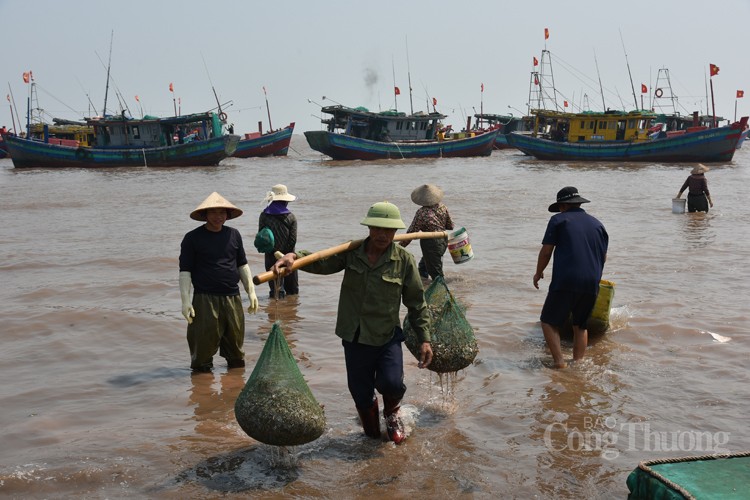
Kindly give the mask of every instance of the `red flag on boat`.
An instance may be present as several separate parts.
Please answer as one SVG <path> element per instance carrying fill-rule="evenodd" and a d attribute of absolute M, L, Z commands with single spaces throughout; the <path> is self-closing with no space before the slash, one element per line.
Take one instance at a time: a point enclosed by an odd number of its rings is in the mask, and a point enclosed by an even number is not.
<path fill-rule="evenodd" d="M 169 85 L 169 90 L 170 92 L 174 92 L 173 85 L 173 84 L 171 81 Z"/>
<path fill-rule="evenodd" d="M 135 95 L 135 100 L 138 102 L 140 102 L 139 97 L 138 95 Z"/>
<path fill-rule="evenodd" d="M 566 99 L 564 102 L 564 107 L 568 108 L 566 107 L 568 107 L 568 102 Z"/>
<path fill-rule="evenodd" d="M 438 105 L 437 104 L 437 99 L 433 97 L 432 99 L 433 105 L 434 106 Z"/>
<path fill-rule="evenodd" d="M 714 76 L 719 74 L 719 67 L 713 64 L 710 64 L 710 76 Z"/>
<path fill-rule="evenodd" d="M 645 94 L 648 93 L 648 87 L 644 84 L 642 84 L 641 87 L 641 92 Z"/>
<path fill-rule="evenodd" d="M 394 89 L 395 95 L 400 95 L 400 89 L 396 86 Z"/>
<path fill-rule="evenodd" d="M 549 37 L 549 29 L 547 28 L 544 29 L 545 40 L 547 40 Z"/>
<path fill-rule="evenodd" d="M 24 72 L 23 75 L 23 81 L 28 84 L 30 80 L 30 73 L 28 72 Z"/>
<path fill-rule="evenodd" d="M 482 82 L 481 84 L 481 92 L 485 91 L 484 90 L 484 86 Z"/>
<path fill-rule="evenodd" d="M 538 59 L 534 56 L 533 59 L 533 66 L 537 66 L 539 63 Z"/>
<path fill-rule="evenodd" d="M 743 98 L 744 96 L 744 91 L 742 90 L 737 90 L 736 97 L 739 98 Z"/>
<path fill-rule="evenodd" d="M 534 79 L 534 83 L 535 85 L 539 85 L 539 81 L 537 76 L 535 76 Z"/>

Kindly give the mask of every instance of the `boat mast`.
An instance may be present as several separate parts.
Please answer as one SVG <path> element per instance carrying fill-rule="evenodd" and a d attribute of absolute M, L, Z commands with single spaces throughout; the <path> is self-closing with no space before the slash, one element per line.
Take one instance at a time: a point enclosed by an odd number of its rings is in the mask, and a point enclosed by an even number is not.
<path fill-rule="evenodd" d="M 602 100 L 602 104 L 603 106 L 602 111 L 606 111 L 606 106 L 604 96 L 603 88 L 601 83 L 601 79 L 599 70 L 598 63 L 596 56 L 596 52 L 594 49 L 595 66 L 596 64 L 598 78 Z"/>
<path fill-rule="evenodd" d="M 628 58 L 623 39 L 622 34 L 620 29 L 620 36 L 623 49 L 625 55 L 626 63 L 629 75 L 631 87 L 635 105 L 635 109 L 638 109 L 638 103 L 633 82 L 631 70 L 629 64 Z"/>
<path fill-rule="evenodd" d="M 392 73 L 393 77 L 394 95 L 394 107 L 395 111 L 398 111 L 397 104 L 397 97 L 398 93 L 397 91 L 398 87 L 396 86 L 395 73 L 395 65 L 392 56 Z"/>
<path fill-rule="evenodd" d="M 267 110 L 269 122 L 269 131 L 272 131 L 273 129 L 271 121 L 270 109 L 267 97 L 266 89 L 264 85 L 262 88 L 264 93 Z"/>
<path fill-rule="evenodd" d="M 219 100 L 213 84 L 203 55 L 201 51 L 201 56 L 204 66 L 205 71 L 206 69 L 207 76 L 217 103 L 218 110 L 218 114 L 221 116 L 222 115 L 222 111 L 221 104 Z"/>
<path fill-rule="evenodd" d="M 106 112 L 108 93 L 110 78 L 111 58 L 112 54 L 113 34 L 113 29 L 111 32 L 111 39 L 110 46 L 109 59 L 107 69 L 107 78 L 105 90 L 105 94 L 103 112 L 102 116 L 106 118 Z"/>
<path fill-rule="evenodd" d="M 409 87 L 410 107 L 411 113 L 413 116 L 414 112 L 413 109 L 412 92 L 412 88 L 410 76 L 410 65 L 409 58 L 408 41 L 408 37 L 406 37 L 406 45 L 407 65 L 408 83 Z"/>

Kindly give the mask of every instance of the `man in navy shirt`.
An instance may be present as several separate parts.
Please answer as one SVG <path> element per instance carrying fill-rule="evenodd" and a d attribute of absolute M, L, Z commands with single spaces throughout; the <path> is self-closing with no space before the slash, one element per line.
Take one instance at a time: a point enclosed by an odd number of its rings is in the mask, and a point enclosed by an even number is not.
<path fill-rule="evenodd" d="M 577 188 L 568 186 L 557 192 L 557 201 L 548 207 L 550 212 L 560 212 L 550 218 L 543 240 L 533 281 L 535 288 L 539 288 L 538 283 L 544 276 L 544 271 L 554 254 L 552 278 L 540 318 L 545 339 L 553 357 L 555 368 L 565 368 L 560 343 L 560 328 L 570 316 L 574 335 L 573 361 L 584 358 L 588 338 L 586 324 L 595 304 L 608 248 L 608 235 L 602 223 L 581 208 L 581 204 L 590 202 L 579 195 Z"/>
<path fill-rule="evenodd" d="M 191 367 L 194 372 L 211 372 L 213 365 L 213 357 L 217 352 L 227 360 L 228 368 L 245 367 L 243 346 L 245 326 L 244 313 L 238 283 L 242 283 L 250 302 L 249 313 L 257 313 L 258 303 L 250 270 L 239 231 L 223 224 L 229 219 L 239 217 L 243 212 L 215 191 L 190 214 L 191 219 L 206 222 L 186 234 L 182 242 L 179 260 L 179 281 L 183 315 L 188 322 L 187 337 L 191 355 Z M 190 298 L 190 285 L 195 289 L 191 302 Z"/>

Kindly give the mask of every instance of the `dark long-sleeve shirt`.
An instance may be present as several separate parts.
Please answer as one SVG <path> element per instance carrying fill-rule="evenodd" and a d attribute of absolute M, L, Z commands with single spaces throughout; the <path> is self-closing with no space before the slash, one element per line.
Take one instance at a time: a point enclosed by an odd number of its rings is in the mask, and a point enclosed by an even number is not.
<path fill-rule="evenodd" d="M 706 196 L 711 196 L 707 184 L 707 180 L 704 174 L 691 174 L 685 181 L 680 189 L 680 193 L 684 192 L 687 187 L 688 191 L 688 194 L 696 195 L 700 195 L 705 193 Z"/>

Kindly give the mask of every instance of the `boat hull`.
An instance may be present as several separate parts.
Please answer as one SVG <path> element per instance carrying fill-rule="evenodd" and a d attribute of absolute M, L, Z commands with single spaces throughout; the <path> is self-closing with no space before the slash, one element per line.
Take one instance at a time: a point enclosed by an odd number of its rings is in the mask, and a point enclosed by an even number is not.
<path fill-rule="evenodd" d="M 658 139 L 636 142 L 627 141 L 587 142 L 560 142 L 511 132 L 507 137 L 508 143 L 521 151 L 538 159 L 545 160 L 580 161 L 639 161 L 662 162 L 716 162 L 731 161 L 736 150 L 746 118 L 732 125 Z"/>
<path fill-rule="evenodd" d="M 239 158 L 261 157 L 274 156 L 286 156 L 291 140 L 295 124 L 291 123 L 289 126 L 279 131 L 253 138 L 240 140 L 235 151 L 231 156 Z"/>
<path fill-rule="evenodd" d="M 12 136 L 5 137 L 15 168 L 80 168 L 113 167 L 171 167 L 212 166 L 231 155 L 237 147 L 240 137 L 235 135 L 226 135 L 205 140 L 163 147 L 135 149 L 121 149 L 73 147 L 51 144 Z"/>
<path fill-rule="evenodd" d="M 324 131 L 308 131 L 304 133 L 311 148 L 328 156 L 335 160 L 366 160 L 459 157 L 490 156 L 498 133 L 494 130 L 472 137 L 440 141 L 408 142 L 382 142 L 370 140 Z"/>

